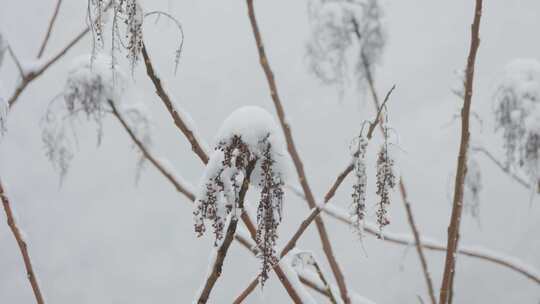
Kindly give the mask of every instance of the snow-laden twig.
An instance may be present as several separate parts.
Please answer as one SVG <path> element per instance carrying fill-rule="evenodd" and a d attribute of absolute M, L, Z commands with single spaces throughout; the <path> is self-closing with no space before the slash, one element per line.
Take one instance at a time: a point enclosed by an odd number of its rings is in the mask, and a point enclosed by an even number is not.
<path fill-rule="evenodd" d="M 251 26 L 258 52 L 260 64 L 264 72 L 270 92 L 281 126 L 287 144 L 287 148 L 295 166 L 299 180 L 304 192 L 309 208 L 316 208 L 315 200 L 304 170 L 303 164 L 295 145 L 290 127 L 287 121 L 282 103 L 280 99 L 275 79 L 265 52 L 264 45 L 255 14 L 253 0 L 246 0 L 248 9 L 248 14 Z M 331 245 L 330 240 L 323 221 L 320 217 L 315 217 L 316 226 L 323 246 L 323 250 L 332 270 L 339 287 L 341 296 L 345 304 L 349 304 L 350 301 L 344 276 L 335 256 Z"/>
<path fill-rule="evenodd" d="M 59 51 L 54 55 L 45 60 L 40 60 L 39 62 L 40 64 L 34 67 L 34 69 L 27 71 L 24 77 L 19 83 L 12 94 L 8 99 L 8 103 L 10 108 L 15 104 L 19 97 L 29 84 L 39 77 L 54 64 L 60 59 L 74 46 L 90 31 L 89 26 L 83 30 L 76 36 L 66 45 Z M 107 10 L 110 6 L 110 5 L 113 0 L 111 0 L 106 7 Z"/>
<path fill-rule="evenodd" d="M 146 159 L 168 180 L 173 184 L 177 191 L 183 194 L 192 201 L 195 201 L 194 187 L 187 182 L 179 175 L 174 173 L 174 171 L 170 165 L 164 160 L 154 156 L 153 152 L 144 144 L 144 142 L 137 137 L 136 133 L 122 115 L 120 111 L 112 100 L 109 99 L 108 102 L 112 110 L 113 114 L 118 120 L 131 139 Z"/>
<path fill-rule="evenodd" d="M 338 304 L 337 299 L 327 279 L 317 261 L 313 252 L 307 251 L 303 251 L 295 249 L 288 255 L 291 255 L 291 264 L 297 271 L 299 273 L 305 269 L 312 267 L 318 275 L 318 279 L 323 283 L 324 288 L 329 296 L 329 298 L 332 304 Z"/>
<path fill-rule="evenodd" d="M 466 256 L 493 263 L 516 272 L 526 277 L 540 286 L 540 271 L 514 257 L 499 253 L 489 249 L 484 249 L 477 246 L 469 246 L 461 245 L 457 251 L 457 254 Z M 413 246 L 417 241 L 413 235 L 401 233 L 396 233 L 385 231 L 383 234 L 383 240 L 392 243 L 407 246 Z M 333 204 L 327 204 L 322 212 L 346 224 L 352 224 L 346 211 L 342 208 Z M 425 249 L 442 252 L 446 252 L 446 245 L 441 241 L 426 237 L 421 237 L 421 245 Z M 375 224 L 366 223 L 365 227 L 365 231 L 369 234 L 376 236 L 378 234 L 378 230 Z"/>
<path fill-rule="evenodd" d="M 0 179 L 0 199 L 2 202 L 5 213 L 7 218 L 7 222 L 13 235 L 16 240 L 25 265 L 27 277 L 30 283 L 37 303 L 40 304 L 44 304 L 45 302 L 38 283 L 38 280 L 34 271 L 29 253 L 27 244 L 25 240 L 22 232 L 17 225 L 16 219 L 8 198 L 4 188 Z"/>
<path fill-rule="evenodd" d="M 277 230 L 282 217 L 283 185 L 284 150 L 277 126 L 272 116 L 262 108 L 250 106 L 240 108 L 232 113 L 224 122 L 219 132 L 215 151 L 211 156 L 204 172 L 194 210 L 195 222 L 195 231 L 200 236 L 206 231 L 205 220 L 211 221 L 216 244 L 222 239 L 225 228 L 225 220 L 229 213 L 243 212 L 243 201 L 239 203 L 240 177 L 246 177 L 251 165 L 254 171 L 252 184 L 260 190 L 260 198 L 257 208 L 257 230 L 256 239 L 261 251 L 262 267 L 261 275 L 262 283 L 267 279 L 271 265 L 277 261 L 274 248 L 278 237 Z"/>
<path fill-rule="evenodd" d="M 450 304 L 449 297 L 452 291 L 451 289 L 455 275 L 456 255 L 458 248 L 460 227 L 463 205 L 464 183 L 467 170 L 467 155 L 469 150 L 470 132 L 469 127 L 470 111 L 472 100 L 475 65 L 476 57 L 480 42 L 479 34 L 483 0 L 476 0 L 475 11 L 473 22 L 471 26 L 471 38 L 469 52 L 467 60 L 464 101 L 461 116 L 461 138 L 458 157 L 455 181 L 454 196 L 452 212 L 448 229 L 448 237 L 446 257 L 442 282 L 440 290 L 439 304 Z"/>

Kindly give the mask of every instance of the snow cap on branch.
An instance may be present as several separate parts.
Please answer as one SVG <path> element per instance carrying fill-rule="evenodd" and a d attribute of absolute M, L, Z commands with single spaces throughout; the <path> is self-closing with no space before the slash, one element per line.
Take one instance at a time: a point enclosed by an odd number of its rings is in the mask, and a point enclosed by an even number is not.
<path fill-rule="evenodd" d="M 212 154 L 202 177 L 194 209 L 195 231 L 200 237 L 206 231 L 205 220 L 211 220 L 215 239 L 215 246 L 219 245 L 224 235 L 227 215 L 232 212 L 235 217 L 240 213 L 244 203 L 239 196 L 243 181 L 246 176 L 250 176 L 250 184 L 260 189 L 260 197 L 257 207 L 257 228 L 256 241 L 261 253 L 262 265 L 261 282 L 266 280 L 273 264 L 277 262 L 275 247 L 277 239 L 277 229 L 282 217 L 282 208 L 284 180 L 284 169 L 285 157 L 284 142 L 274 119 L 267 111 L 259 107 L 247 106 L 234 111 L 224 122 L 217 136 L 215 150 Z"/>

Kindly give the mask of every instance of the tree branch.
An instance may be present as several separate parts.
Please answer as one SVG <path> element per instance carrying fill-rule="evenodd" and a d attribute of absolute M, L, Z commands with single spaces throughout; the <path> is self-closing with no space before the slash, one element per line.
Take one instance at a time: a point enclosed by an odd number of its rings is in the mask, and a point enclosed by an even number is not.
<path fill-rule="evenodd" d="M 473 90 L 475 63 L 477 53 L 480 42 L 479 34 L 480 22 L 482 11 L 482 0 L 476 0 L 475 10 L 473 23 L 471 26 L 471 39 L 469 53 L 467 61 L 464 102 L 461 114 L 461 139 L 457 164 L 454 193 L 454 198 L 451 218 L 448 228 L 448 236 L 447 251 L 442 284 L 441 284 L 439 304 L 448 304 L 448 298 L 454 275 L 456 260 L 456 253 L 460 236 L 459 234 L 463 204 L 464 182 L 467 170 L 467 156 L 470 138 L 469 128 L 470 112 Z"/>
<path fill-rule="evenodd" d="M 499 265 L 514 271 L 526 277 L 540 286 L 540 275 L 538 272 L 516 260 L 516 258 L 510 257 L 505 257 L 504 255 L 493 252 L 489 250 L 470 247 L 461 246 L 457 251 L 458 254 L 474 258 Z M 387 232 L 383 232 L 382 235 L 383 236 L 382 240 L 392 243 L 405 246 L 410 246 L 417 243 L 416 239 L 412 236 L 403 234 L 398 234 Z M 352 225 L 352 221 L 348 217 L 347 213 L 337 206 L 329 204 L 323 209 L 324 213 L 348 225 Z M 447 248 L 444 244 L 426 237 L 421 238 L 422 248 L 435 251 L 446 252 Z M 379 230 L 375 226 L 367 225 L 363 228 L 367 233 L 376 236 L 379 234 Z"/>
<path fill-rule="evenodd" d="M 55 22 L 62 2 L 62 0 L 57 0 L 57 2 L 53 12 L 53 14 L 49 22 L 48 26 L 47 31 L 41 44 L 37 57 L 38 59 L 41 58 L 47 45 Z"/>
<path fill-rule="evenodd" d="M 137 137 L 134 131 L 130 127 L 121 114 L 112 100 L 107 100 L 112 110 L 112 114 L 118 119 L 124 129 L 146 159 L 168 180 L 173 184 L 177 191 L 183 194 L 187 197 L 192 201 L 194 201 L 195 197 L 193 193 L 187 189 L 188 188 L 184 185 L 174 177 L 173 173 L 169 172 L 165 167 L 149 150 Z"/>
<path fill-rule="evenodd" d="M 160 79 L 156 73 L 148 53 L 145 45 L 143 43 L 142 53 L 148 77 L 149 77 L 154 85 L 157 94 L 160 98 L 171 116 L 176 126 L 185 136 L 191 145 L 192 149 L 202 161 L 206 164 L 208 161 L 207 149 L 201 143 L 198 139 L 193 127 L 187 120 L 186 118 L 181 115 L 163 86 Z"/>
<path fill-rule="evenodd" d="M 248 13 L 251 26 L 255 40 L 258 52 L 260 64 L 266 77 L 270 92 L 284 135 L 289 153 L 295 166 L 299 180 L 305 194 L 307 202 L 310 208 L 315 208 L 316 204 L 313 194 L 307 180 L 302 161 L 298 153 L 294 143 L 290 127 L 286 120 L 285 114 L 278 92 L 273 73 L 270 67 L 268 59 L 266 55 L 262 39 L 257 22 L 254 9 L 253 0 L 246 0 L 248 8 Z M 345 304 L 351 304 L 343 274 L 334 255 L 333 250 L 323 220 L 319 217 L 315 217 L 316 226 L 320 237 L 325 255 L 329 263 L 339 288 L 341 296 Z"/>
<path fill-rule="evenodd" d="M 37 303 L 40 304 L 44 304 L 45 303 L 42 295 L 40 289 L 36 276 L 33 269 L 31 260 L 28 251 L 27 245 L 25 241 L 21 232 L 18 227 L 10 205 L 10 202 L 4 189 L 1 180 L 0 182 L 0 196 L 7 219 L 8 226 L 9 226 L 13 235 L 17 242 L 21 255 L 22 255 L 27 274 L 27 277 L 30 283 Z"/>

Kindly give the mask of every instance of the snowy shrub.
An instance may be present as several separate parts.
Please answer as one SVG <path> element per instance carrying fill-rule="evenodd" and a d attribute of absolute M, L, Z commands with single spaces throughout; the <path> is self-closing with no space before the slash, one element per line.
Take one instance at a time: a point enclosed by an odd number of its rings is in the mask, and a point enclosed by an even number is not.
<path fill-rule="evenodd" d="M 372 0 L 340 1 L 342 0 L 329 1 L 311 0 L 308 15 L 312 28 L 310 38 L 307 44 L 307 55 L 311 71 L 325 84 L 338 85 L 342 87 L 348 78 L 348 74 L 352 73 L 359 84 L 363 84 L 366 79 L 368 72 L 372 73 L 372 66 L 379 62 L 385 43 L 385 36 L 381 20 L 382 14 L 378 1 Z M 351 52 L 354 54 L 351 64 L 349 57 Z M 348 71 L 349 66 L 355 66 L 354 71 Z"/>
<path fill-rule="evenodd" d="M 113 73 L 108 59 L 101 55 L 96 55 L 92 63 L 91 56 L 86 55 L 76 59 L 69 70 L 66 82 L 63 90 L 50 104 L 45 115 L 42 119 L 42 138 L 46 155 L 60 175 L 64 177 L 74 156 L 74 151 L 77 146 L 76 123 L 82 118 L 95 124 L 97 129 L 98 146 L 103 134 L 103 119 L 111 112 L 111 102 L 116 105 L 142 142 L 149 143 L 149 121 L 142 108 L 131 105 L 124 105 L 120 103 L 126 87 L 125 75 L 118 70 Z"/>
<path fill-rule="evenodd" d="M 507 66 L 502 80 L 498 86 L 494 98 L 495 130 L 502 132 L 503 142 L 506 155 L 506 167 L 511 168 L 519 168 L 527 175 L 533 185 L 538 184 L 538 157 L 540 146 L 540 111 L 539 107 L 540 97 L 540 62 L 533 59 L 519 59 L 513 61 Z"/>
<path fill-rule="evenodd" d="M 262 265 L 261 277 L 262 283 L 266 280 L 273 264 L 277 262 L 275 246 L 278 237 L 277 230 L 282 218 L 282 209 L 284 180 L 283 165 L 283 143 L 274 120 L 271 115 L 261 108 L 251 106 L 240 108 L 234 112 L 225 120 L 217 138 L 217 143 L 208 163 L 201 181 L 194 209 L 195 231 L 199 237 L 206 232 L 205 220 L 211 221 L 215 240 L 215 246 L 218 246 L 223 238 L 227 216 L 237 216 L 243 212 L 239 196 L 239 191 L 244 179 L 249 175 L 251 184 L 259 189 L 260 196 L 257 208 L 257 228 L 256 241 L 261 253 Z"/>
<path fill-rule="evenodd" d="M 365 159 L 368 142 L 366 138 L 360 135 L 357 140 L 358 142 L 356 151 L 353 154 L 353 160 L 355 179 L 353 186 L 352 201 L 350 208 L 350 217 L 353 224 L 353 228 L 361 235 L 363 226 L 363 221 L 366 215 L 366 198 L 367 182 L 366 161 Z"/>

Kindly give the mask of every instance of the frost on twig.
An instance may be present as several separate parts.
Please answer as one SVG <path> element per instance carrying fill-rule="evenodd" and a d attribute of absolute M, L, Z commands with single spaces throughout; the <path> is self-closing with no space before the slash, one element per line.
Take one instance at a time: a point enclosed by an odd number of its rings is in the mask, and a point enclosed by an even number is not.
<path fill-rule="evenodd" d="M 283 143 L 275 122 L 271 115 L 261 108 L 250 106 L 240 108 L 234 112 L 225 120 L 217 138 L 217 143 L 202 177 L 194 209 L 195 231 L 198 236 L 202 236 L 206 230 L 205 220 L 210 221 L 212 225 L 216 247 L 221 242 L 226 228 L 225 218 L 232 212 L 233 216 L 239 216 L 242 211 L 238 204 L 240 184 L 246 175 L 246 167 L 251 162 L 256 161 L 250 183 L 260 190 L 260 197 L 257 207 L 257 229 L 256 240 L 262 262 L 261 280 L 263 284 L 272 268 L 277 261 L 275 247 L 278 236 L 277 229 L 282 217 L 282 209 L 284 180 L 283 171 Z"/>
<path fill-rule="evenodd" d="M 7 127 L 6 125 L 7 123 L 7 114 L 9 106 L 5 94 L 4 88 L 2 83 L 0 80 L 0 139 L 5 132 Z M 6 41 L 4 39 L 1 30 L 0 32 L 0 68 L 2 67 L 3 59 L 8 46 Z"/>
<path fill-rule="evenodd" d="M 126 78 L 121 71 L 115 71 L 113 76 L 110 69 L 110 61 L 102 55 L 98 54 L 91 63 L 91 56 L 87 55 L 76 59 L 69 71 L 63 91 L 52 100 L 42 120 L 42 138 L 46 155 L 62 178 L 66 175 L 78 144 L 77 139 L 77 123 L 84 119 L 95 124 L 97 131 L 97 140 L 99 146 L 103 133 L 103 121 L 107 114 L 112 113 L 108 101 L 120 104 L 127 85 Z M 123 114 L 142 141 L 149 143 L 149 121 L 143 108 L 131 105 L 122 105 L 121 109 Z"/>
<path fill-rule="evenodd" d="M 360 85 L 364 85 L 367 75 L 366 68 L 372 69 L 380 60 L 385 43 L 385 35 L 382 23 L 382 10 L 376 0 L 354 0 L 350 1 L 340 0 L 313 0 L 309 2 L 308 15 L 312 29 L 307 46 L 307 54 L 310 70 L 324 83 L 330 85 L 338 85 L 342 90 L 349 77 L 353 76 Z M 356 67 L 352 71 L 348 68 L 352 66 Z M 372 75 L 374 71 L 369 71 Z"/>
<path fill-rule="evenodd" d="M 502 132 L 503 142 L 506 155 L 506 168 L 520 170 L 529 177 L 530 182 L 533 186 L 531 190 L 535 192 L 540 179 L 540 172 L 539 168 L 540 162 L 540 62 L 534 59 L 517 59 L 507 65 L 502 80 L 497 88 L 494 98 L 495 130 Z"/>

